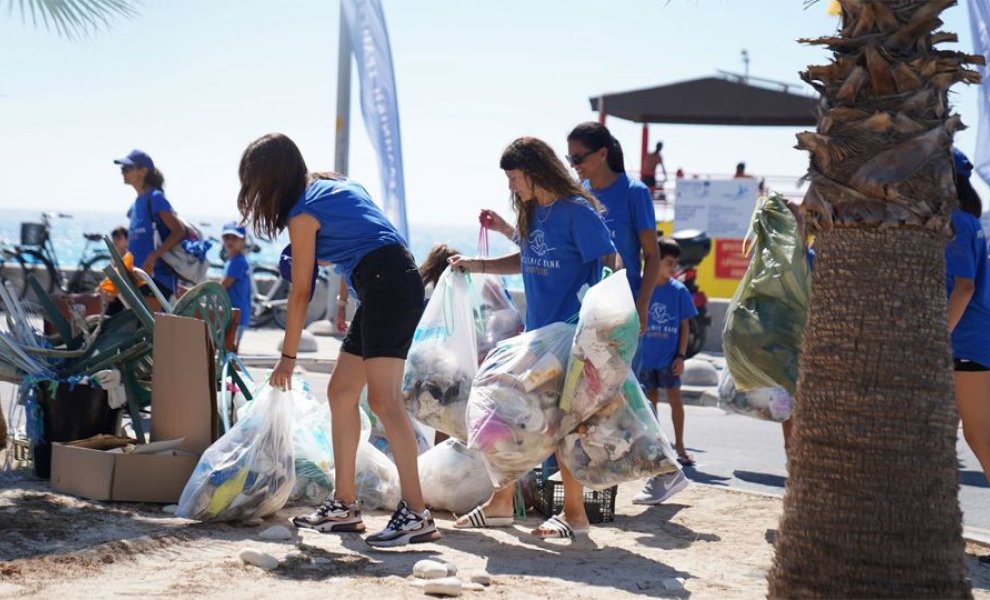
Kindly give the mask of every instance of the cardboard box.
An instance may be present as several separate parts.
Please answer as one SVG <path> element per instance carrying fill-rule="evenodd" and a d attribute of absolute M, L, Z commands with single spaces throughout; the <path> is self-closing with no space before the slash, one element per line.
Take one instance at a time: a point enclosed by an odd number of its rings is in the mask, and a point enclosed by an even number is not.
<path fill-rule="evenodd" d="M 54 443 L 50 486 L 58 491 L 98 500 L 176 503 L 200 456 L 217 438 L 217 418 L 214 350 L 203 321 L 158 313 L 155 318 L 153 359 L 151 442 L 174 441 L 173 447 L 161 453 L 106 451 Z"/>

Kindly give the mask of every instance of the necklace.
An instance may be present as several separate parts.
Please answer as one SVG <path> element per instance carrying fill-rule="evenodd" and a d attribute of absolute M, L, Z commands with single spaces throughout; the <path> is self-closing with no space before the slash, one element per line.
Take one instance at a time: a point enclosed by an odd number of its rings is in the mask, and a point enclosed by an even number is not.
<path fill-rule="evenodd" d="M 537 216 L 537 223 L 542 224 L 548 219 L 555 204 L 556 204 L 556 200 L 548 205 L 542 217 L 540 215 L 538 211 Z M 543 207 L 542 205 L 538 206 L 538 210 Z"/>

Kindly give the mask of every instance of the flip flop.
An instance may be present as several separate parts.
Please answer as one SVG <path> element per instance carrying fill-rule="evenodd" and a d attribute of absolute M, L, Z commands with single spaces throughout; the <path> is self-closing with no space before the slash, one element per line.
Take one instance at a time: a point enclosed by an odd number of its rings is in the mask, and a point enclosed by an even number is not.
<path fill-rule="evenodd" d="M 511 527 L 514 522 L 514 517 L 487 517 L 482 507 L 478 506 L 467 513 L 457 518 L 452 527 L 460 529 Z M 461 524 L 462 518 L 467 520 Z"/>
<path fill-rule="evenodd" d="M 677 461 L 684 467 L 689 467 L 694 465 L 695 461 L 690 454 L 679 454 L 677 457 Z"/>
<path fill-rule="evenodd" d="M 541 539 L 569 539 L 574 541 L 580 538 L 587 538 L 589 530 L 588 528 L 575 529 L 556 515 L 549 518 L 537 528 L 532 531 L 533 535 Z"/>

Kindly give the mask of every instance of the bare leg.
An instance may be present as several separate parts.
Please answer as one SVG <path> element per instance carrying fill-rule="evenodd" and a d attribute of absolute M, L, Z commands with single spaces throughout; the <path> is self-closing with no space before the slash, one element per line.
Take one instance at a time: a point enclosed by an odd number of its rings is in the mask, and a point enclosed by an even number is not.
<path fill-rule="evenodd" d="M 515 483 L 496 489 L 491 498 L 480 506 L 487 518 L 498 517 L 512 517 L 514 513 Z M 456 526 L 461 527 L 467 526 L 469 522 L 468 518 L 461 516 L 455 523 Z"/>
<path fill-rule="evenodd" d="M 557 452 L 557 462 L 559 466 L 564 490 L 564 503 L 563 512 L 564 520 L 573 528 L 580 529 L 587 528 L 589 524 L 584 504 L 584 487 L 574 476 L 565 465 L 559 452 Z"/>
<path fill-rule="evenodd" d="M 645 390 L 645 394 L 651 402 L 653 406 L 655 417 L 657 414 L 657 407 L 659 403 L 659 390 L 656 388 L 649 388 Z"/>
<path fill-rule="evenodd" d="M 398 471 L 403 498 L 414 512 L 422 512 L 425 508 L 418 471 L 418 451 L 414 429 L 401 397 L 401 381 L 405 361 L 397 358 L 372 358 L 364 361 L 368 384 L 368 395 L 369 405 L 384 425 L 385 435 L 393 454 Z"/>
<path fill-rule="evenodd" d="M 676 388 L 671 388 L 666 390 L 667 399 L 671 409 L 671 417 L 675 435 L 675 449 L 679 457 L 688 457 L 684 441 L 684 433 L 685 415 L 683 402 L 680 389 Z"/>
<path fill-rule="evenodd" d="M 985 476 L 990 482 L 990 371 L 975 372 L 955 371 L 956 392 L 958 411 L 962 421 L 964 436 L 969 446 L 980 462 Z"/>
<path fill-rule="evenodd" d="M 355 467 L 357 450 L 360 440 L 360 414 L 359 399 L 366 382 L 364 359 L 341 350 L 327 390 L 332 415 L 331 419 L 335 469 L 335 486 L 334 495 L 338 500 L 350 504 L 356 500 L 355 481 Z"/>

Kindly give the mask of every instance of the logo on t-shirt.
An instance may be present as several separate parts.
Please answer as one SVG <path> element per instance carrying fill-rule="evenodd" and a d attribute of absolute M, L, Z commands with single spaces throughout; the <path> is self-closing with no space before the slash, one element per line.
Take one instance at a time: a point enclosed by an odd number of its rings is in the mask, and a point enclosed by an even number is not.
<path fill-rule="evenodd" d="M 548 246 L 545 233 L 539 229 L 535 229 L 530 233 L 528 243 L 521 257 L 524 272 L 544 276 L 549 276 L 551 270 L 555 270 L 560 269 L 560 260 L 553 258 L 553 253 L 557 248 Z"/>
<path fill-rule="evenodd" d="M 666 304 L 660 303 L 652 303 L 650 309 L 650 313 L 651 325 L 663 326 L 670 321 L 674 320 L 674 316 L 670 313 Z"/>
<path fill-rule="evenodd" d="M 545 235 L 543 231 L 539 229 L 534 229 L 531 233 L 529 239 L 529 245 L 531 250 L 538 256 L 543 257 L 548 252 L 555 250 L 555 248 L 548 247 L 545 240 Z"/>

